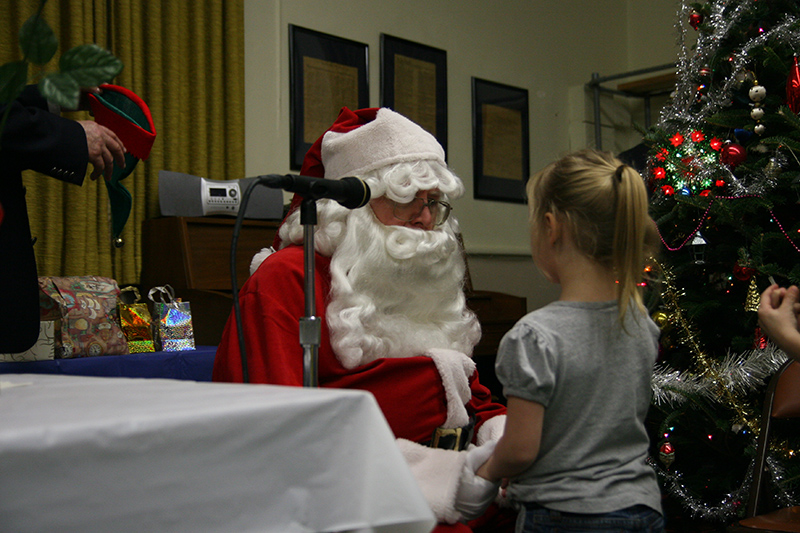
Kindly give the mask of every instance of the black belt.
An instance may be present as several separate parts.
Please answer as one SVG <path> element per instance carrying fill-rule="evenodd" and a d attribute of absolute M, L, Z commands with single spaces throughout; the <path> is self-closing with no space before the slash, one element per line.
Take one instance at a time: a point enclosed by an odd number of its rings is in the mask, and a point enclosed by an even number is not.
<path fill-rule="evenodd" d="M 434 430 L 431 440 L 422 444 L 434 448 L 460 451 L 464 450 L 471 441 L 474 433 L 475 417 L 470 417 L 469 423 L 464 426 L 456 428 L 447 428 L 439 427 Z"/>

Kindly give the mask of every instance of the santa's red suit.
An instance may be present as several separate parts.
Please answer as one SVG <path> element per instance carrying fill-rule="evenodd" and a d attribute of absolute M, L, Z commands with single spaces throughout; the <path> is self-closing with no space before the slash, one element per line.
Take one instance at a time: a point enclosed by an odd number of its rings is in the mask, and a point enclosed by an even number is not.
<path fill-rule="evenodd" d="M 315 260 L 316 310 L 321 326 L 317 379 L 320 387 L 359 389 L 373 394 L 384 414 L 402 452 L 440 524 L 435 531 L 474 531 L 471 526 L 458 522 L 460 515 L 454 508 L 455 494 L 464 460 L 464 452 L 429 447 L 437 428 L 463 427 L 467 422 L 474 422 L 472 442 L 478 444 L 499 438 L 504 426 L 505 406 L 492 402 L 489 390 L 480 384 L 473 362 L 464 351 L 470 352 L 473 340 L 458 348 L 421 348 L 419 355 L 353 359 L 334 352 L 327 312 L 331 303 L 332 283 L 330 253 L 321 253 L 318 239 Z M 303 350 L 299 340 L 299 319 L 305 315 L 304 278 L 304 251 L 301 245 L 291 244 L 266 256 L 239 292 L 242 326 L 245 333 L 248 374 L 250 383 L 303 386 Z M 334 136 L 327 149 L 329 171 L 340 163 L 339 155 L 347 156 L 338 175 L 342 175 L 365 159 L 376 158 L 376 165 L 404 158 L 409 149 L 430 148 L 434 158 L 442 163 L 443 152 L 432 136 L 419 139 L 418 126 L 387 109 L 375 120 L 376 110 L 360 110 L 354 113 L 345 109 L 331 131 L 348 132 L 365 123 L 372 123 L 373 129 L 366 128 L 357 153 L 336 145 L 342 138 Z M 231 313 L 218 349 L 213 372 L 213 381 L 241 382 L 243 378 L 236 321 Z M 322 137 L 308 153 L 302 174 L 322 177 L 323 169 L 319 153 Z M 363 156 L 364 145 L 381 138 L 379 156 Z M 494 507 L 487 516 L 472 522 L 472 526 L 483 524 L 497 511 Z M 402 139 L 402 146 L 389 146 L 398 139 Z M 424 295 L 426 287 L 420 286 L 419 291 Z M 325 217 L 320 213 L 320 226 Z"/>
<path fill-rule="evenodd" d="M 330 287 L 329 258 L 316 253 L 315 264 L 316 308 L 321 321 L 321 337 L 318 362 L 318 379 L 320 387 L 361 389 L 373 393 L 396 438 L 428 444 L 435 429 L 443 425 L 447 416 L 447 396 L 438 371 L 431 357 L 383 358 L 351 370 L 344 368 L 334 354 L 330 343 L 325 314 Z M 269 256 L 247 281 L 240 292 L 241 317 L 244 330 L 259 333 L 247 336 L 246 349 L 250 383 L 303 386 L 303 352 L 299 342 L 299 318 L 304 315 L 303 247 L 292 245 Z M 233 314 L 226 325 L 216 356 L 213 374 L 213 381 L 242 382 L 242 373 L 238 339 Z M 476 372 L 470 380 L 471 398 L 466 405 L 467 410 L 476 420 L 476 438 L 485 422 L 495 416 L 505 414 L 504 406 L 492 402 L 489 390 L 480 384 Z M 472 527 L 458 523 L 438 525 L 436 532 L 472 531 Z M 476 523 L 486 522 L 490 517 L 486 517 Z"/>

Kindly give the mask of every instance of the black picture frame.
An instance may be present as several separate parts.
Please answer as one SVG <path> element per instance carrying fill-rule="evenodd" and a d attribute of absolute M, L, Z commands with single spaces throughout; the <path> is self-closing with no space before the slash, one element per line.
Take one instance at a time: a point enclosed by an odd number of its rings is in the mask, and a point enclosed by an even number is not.
<path fill-rule="evenodd" d="M 381 106 L 390 108 L 414 121 L 435 137 L 447 154 L 448 132 L 447 105 L 447 52 L 441 49 L 382 33 L 380 37 L 381 47 L 380 98 Z"/>
<path fill-rule="evenodd" d="M 306 154 L 313 144 L 334 122 L 342 107 L 348 107 L 353 110 L 369 107 L 368 45 L 351 40 L 290 24 L 289 29 L 290 76 L 290 168 L 294 170 L 300 169 Z"/>
<path fill-rule="evenodd" d="M 474 181 L 473 195 L 475 199 L 492 200 L 517 203 L 525 203 L 525 186 L 530 175 L 528 90 L 473 77 L 472 82 L 473 171 Z"/>

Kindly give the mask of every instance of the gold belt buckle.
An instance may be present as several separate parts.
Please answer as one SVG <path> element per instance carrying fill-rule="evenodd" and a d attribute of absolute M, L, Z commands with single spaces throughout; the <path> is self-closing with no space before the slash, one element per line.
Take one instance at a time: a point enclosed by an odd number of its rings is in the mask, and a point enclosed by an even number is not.
<path fill-rule="evenodd" d="M 438 427 L 434 432 L 433 438 L 431 443 L 431 447 L 453 450 L 458 450 L 461 439 L 463 428 L 444 428 Z M 447 446 L 439 446 L 441 441 L 443 445 L 446 441 Z M 448 442 L 452 439 L 452 443 Z"/>

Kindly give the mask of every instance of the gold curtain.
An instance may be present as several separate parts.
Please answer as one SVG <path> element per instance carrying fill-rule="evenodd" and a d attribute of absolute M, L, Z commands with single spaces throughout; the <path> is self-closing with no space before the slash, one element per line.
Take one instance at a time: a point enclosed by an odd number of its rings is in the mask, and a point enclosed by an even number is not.
<path fill-rule="evenodd" d="M 24 174 L 32 233 L 37 240 L 35 248 L 39 276 L 104 275 L 115 279 L 121 284 L 138 284 L 141 267 L 142 221 L 161 215 L 158 200 L 158 172 L 165 169 L 216 179 L 238 179 L 244 177 L 244 79 L 243 0 L 49 0 L 43 16 L 59 38 L 59 54 L 77 45 L 93 42 L 113 52 L 124 64 L 123 72 L 111 82 L 132 90 L 145 101 L 151 112 L 157 134 L 149 159 L 139 161 L 133 173 L 121 182 L 133 196 L 133 208 L 122 235 L 124 245 L 117 249 L 111 241 L 109 202 L 104 182 L 87 179 L 81 188 L 29 171 Z M 39 3 L 29 0 L 3 0 L 0 15 L 5 27 L 0 30 L 0 64 L 21 58 L 17 36 L 20 25 L 34 12 Z M 67 113 L 67 117 L 77 119 L 90 118 L 84 113 Z M 45 72 L 54 70 L 58 56 L 45 67 Z"/>

